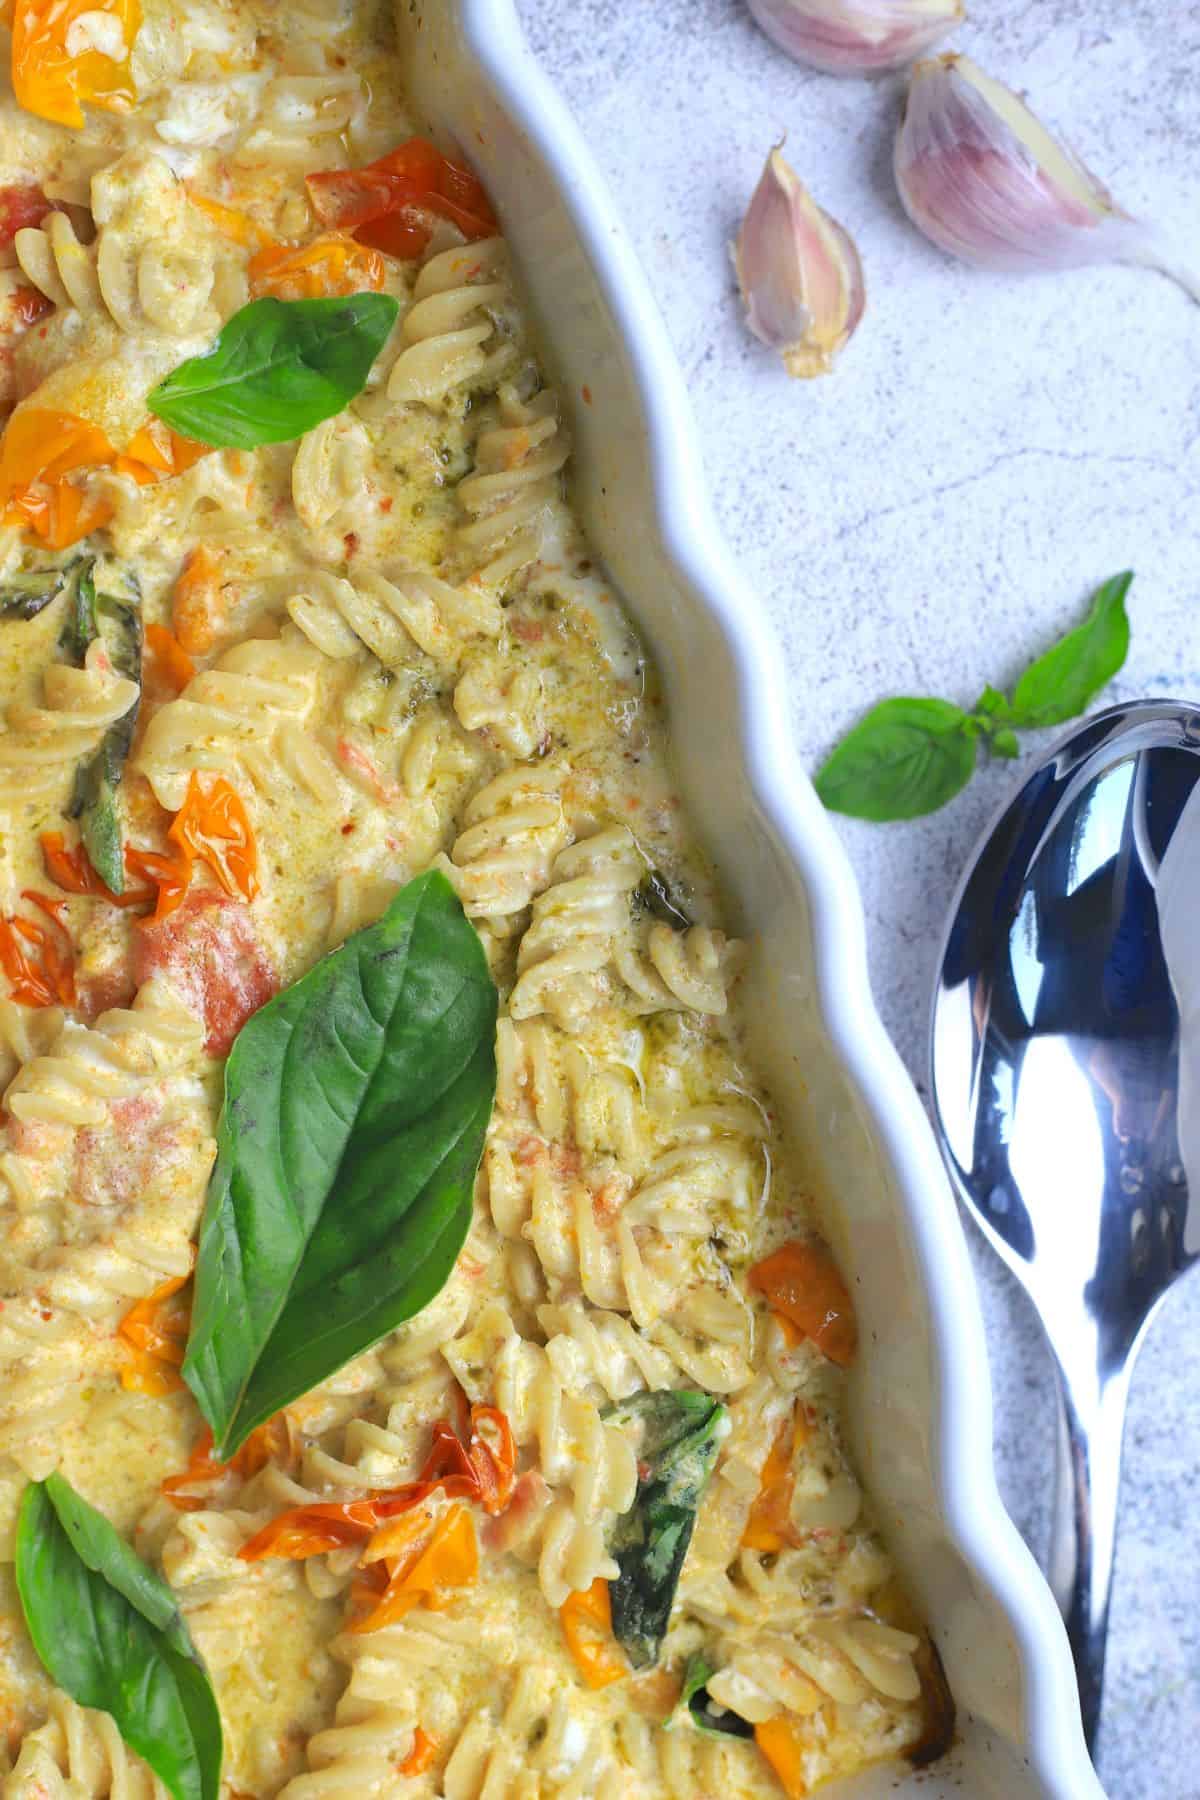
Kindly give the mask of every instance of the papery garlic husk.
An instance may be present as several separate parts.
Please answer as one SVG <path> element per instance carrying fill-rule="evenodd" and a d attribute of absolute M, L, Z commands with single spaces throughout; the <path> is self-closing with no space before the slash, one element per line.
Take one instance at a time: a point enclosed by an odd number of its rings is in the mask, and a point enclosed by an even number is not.
<path fill-rule="evenodd" d="M 776 147 L 769 155 L 732 252 L 750 329 L 761 342 L 781 353 L 789 374 L 803 378 L 826 374 L 860 322 L 865 308 L 865 292 L 860 258 L 851 237 L 812 198 Z"/>
<path fill-rule="evenodd" d="M 1153 231 L 1118 208 L 1104 184 L 1050 134 L 1019 97 L 962 55 L 947 54 L 914 67 L 894 157 L 896 181 L 907 214 L 922 232 L 948 253 L 985 268 L 1016 271 L 1041 271 L 1108 262 L 1136 263 L 1158 268 L 1200 300 L 1198 278 L 1177 266 L 1156 242 Z"/>
<path fill-rule="evenodd" d="M 904 67 L 926 53 L 966 17 L 963 0 L 748 0 L 749 10 L 764 32 L 788 55 L 828 73 L 852 75 L 870 74 Z"/>

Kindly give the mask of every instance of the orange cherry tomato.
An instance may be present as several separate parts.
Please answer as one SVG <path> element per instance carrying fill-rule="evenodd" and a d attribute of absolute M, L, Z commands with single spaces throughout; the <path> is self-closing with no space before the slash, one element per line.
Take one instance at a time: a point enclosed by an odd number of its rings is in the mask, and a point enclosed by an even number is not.
<path fill-rule="evenodd" d="M 84 126 L 83 101 L 110 110 L 127 110 L 137 98 L 130 68 L 130 54 L 141 20 L 139 0 L 16 0 L 13 8 L 11 73 L 15 98 L 26 111 L 56 123 L 76 128 Z"/>
<path fill-rule="evenodd" d="M 383 289 L 387 269 L 382 254 L 341 234 L 331 233 L 299 246 L 274 244 L 261 248 L 250 260 L 247 271 L 252 297 L 271 296 L 284 300 L 340 296 Z"/>
<path fill-rule="evenodd" d="M 829 1251 L 820 1243 L 795 1240 L 784 1245 L 749 1270 L 749 1284 L 764 1294 L 770 1308 L 800 1330 L 832 1361 L 844 1367 L 852 1364 L 857 1348 L 857 1328 L 849 1293 Z"/>
<path fill-rule="evenodd" d="M 630 1675 L 629 1665 L 617 1645 L 612 1630 L 611 1603 L 608 1582 L 598 1576 L 587 1589 L 570 1594 L 560 1609 L 560 1622 L 568 1648 L 587 1686 L 592 1689 L 600 1689 Z"/>

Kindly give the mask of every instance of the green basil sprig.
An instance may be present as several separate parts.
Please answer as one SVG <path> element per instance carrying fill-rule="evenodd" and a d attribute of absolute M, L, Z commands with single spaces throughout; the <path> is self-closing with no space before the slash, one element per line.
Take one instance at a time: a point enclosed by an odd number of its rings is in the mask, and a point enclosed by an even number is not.
<path fill-rule="evenodd" d="M 667 880 L 657 869 L 650 868 L 634 890 L 632 899 L 635 912 L 647 913 L 677 930 L 689 929 L 694 922 L 673 891 Z"/>
<path fill-rule="evenodd" d="M 268 297 L 251 302 L 228 320 L 210 350 L 179 365 L 148 395 L 148 408 L 176 431 L 212 446 L 242 448 L 292 440 L 339 411 L 360 392 L 398 314 L 397 299 L 377 292 L 349 296 L 289 301 Z"/>
<path fill-rule="evenodd" d="M 640 1475 L 633 1507 L 616 1521 L 611 1547 L 620 1575 L 610 1586 L 613 1632 L 636 1668 L 655 1662 L 666 1629 L 699 1504 L 730 1423 L 727 1409 L 704 1392 L 668 1391 L 638 1395 L 606 1415 L 634 1432 Z"/>
<path fill-rule="evenodd" d="M 1131 634 L 1124 602 L 1133 577 L 1129 571 L 1110 579 L 1094 594 L 1086 620 L 1025 669 L 1010 699 L 989 685 L 971 711 L 937 698 L 898 697 L 880 703 L 839 743 L 814 778 L 817 794 L 829 809 L 876 822 L 911 819 L 939 809 L 967 784 L 977 764 L 976 744 L 983 743 L 993 755 L 1011 759 L 1019 754 L 1016 731 L 1054 726 L 1080 714 L 1125 663 Z"/>
<path fill-rule="evenodd" d="M 18 1517 L 15 1570 L 21 1605 L 36 1652 L 53 1681 L 81 1705 L 109 1712 L 126 1742 L 144 1759 L 178 1800 L 216 1800 L 220 1786 L 222 1732 L 215 1696 L 170 1588 L 148 1568 L 101 1514 L 82 1499 L 59 1473 L 25 1488 Z"/>
<path fill-rule="evenodd" d="M 94 868 L 113 894 L 120 895 L 124 887 L 124 837 L 117 796 L 134 733 L 140 705 L 140 692 L 127 711 L 109 727 L 96 750 L 79 764 L 67 815 L 79 820 L 82 840 Z M 94 558 L 83 562 L 71 591 L 59 645 L 71 661 L 81 666 L 92 642 L 102 640 L 115 670 L 141 686 L 143 634 L 139 587 L 131 571 L 125 578 L 125 594 L 98 591 Z"/>
<path fill-rule="evenodd" d="M 57 566 L 20 572 L 0 585 L 0 618 L 27 620 L 34 618 L 62 593 L 81 560 L 77 557 Z"/>
<path fill-rule="evenodd" d="M 710 1663 L 703 1652 L 696 1652 L 689 1659 L 685 1669 L 680 1697 L 676 1710 L 676 1716 L 686 1715 L 697 1729 L 709 1735 L 725 1737 L 754 1737 L 753 1726 L 734 1712 L 714 1706 L 708 1694 L 707 1683 L 717 1671 L 716 1665 Z"/>
<path fill-rule="evenodd" d="M 251 1018 L 238 1035 L 227 1063 L 216 1161 L 201 1226 L 191 1330 L 183 1374 L 212 1430 L 218 1458 L 227 1460 L 256 1425 L 319 1383 L 434 1299 L 448 1278 L 470 1225 L 473 1185 L 494 1095 L 497 995 L 479 938 L 444 875 L 432 870 L 402 888 L 379 923 L 356 934 Z"/>

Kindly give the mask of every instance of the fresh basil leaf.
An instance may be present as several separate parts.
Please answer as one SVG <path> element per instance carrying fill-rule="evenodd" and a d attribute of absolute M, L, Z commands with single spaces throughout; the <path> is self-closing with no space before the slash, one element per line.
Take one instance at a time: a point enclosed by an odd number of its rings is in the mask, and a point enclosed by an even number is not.
<path fill-rule="evenodd" d="M 751 1737 L 755 1734 L 751 1724 L 729 1709 L 716 1707 L 708 1697 L 707 1684 L 712 1675 L 717 1672 L 716 1665 L 710 1664 L 703 1651 L 692 1654 L 686 1666 L 679 1705 L 697 1729 L 710 1735 L 725 1737 Z"/>
<path fill-rule="evenodd" d="M 220 1787 L 222 1732 L 215 1698 L 170 1588 L 145 1564 L 104 1518 L 57 1473 L 26 1487 L 18 1516 L 15 1564 L 19 1597 L 34 1648 L 53 1681 L 81 1705 L 109 1712 L 126 1741 L 158 1775 L 177 1800 L 216 1800 Z"/>
<path fill-rule="evenodd" d="M 36 616 L 61 594 L 78 566 L 80 559 L 74 558 L 65 563 L 51 568 L 26 571 L 13 576 L 0 585 L 0 618 L 28 620 Z"/>
<path fill-rule="evenodd" d="M 214 1435 L 218 1458 L 227 1459 L 257 1424 L 322 1381 L 434 1299 L 447 1280 L 471 1222 L 473 1184 L 494 1096 L 497 996 L 480 941 L 444 875 L 432 870 L 402 888 L 379 923 L 355 935 L 252 1017 L 238 1035 L 227 1063 L 216 1163 L 202 1220 L 191 1331 L 183 1372 Z"/>
<path fill-rule="evenodd" d="M 879 703 L 837 746 L 814 778 L 817 794 L 828 809 L 877 822 L 909 819 L 937 810 L 967 785 L 977 758 L 968 715 L 962 708 L 938 699 L 900 697 Z"/>
<path fill-rule="evenodd" d="M 636 911 L 646 912 L 677 930 L 689 929 L 694 922 L 676 897 L 666 879 L 655 869 L 650 869 L 633 892 L 633 903 Z"/>
<path fill-rule="evenodd" d="M 209 445 L 247 449 L 296 438 L 340 410 L 360 391 L 398 313 L 397 299 L 377 292 L 344 297 L 283 301 L 269 296 L 249 303 L 229 319 L 210 350 L 179 365 L 148 395 L 148 409 L 177 431 Z"/>
<path fill-rule="evenodd" d="M 683 1562 L 692 1537 L 696 1513 L 730 1420 L 726 1408 L 701 1391 L 667 1391 L 638 1395 L 606 1415 L 635 1432 L 640 1479 L 632 1508 L 617 1520 L 611 1546 L 620 1574 L 610 1586 L 613 1631 L 636 1668 L 654 1663 L 666 1631 Z"/>
<path fill-rule="evenodd" d="M 1015 759 L 1019 754 L 1019 744 L 1015 733 L 1011 728 L 1005 727 L 992 733 L 988 741 L 988 748 L 993 755 L 1006 759 Z"/>
<path fill-rule="evenodd" d="M 1122 667 L 1128 652 L 1131 630 L 1124 603 L 1134 575 L 1129 570 L 1106 581 L 1094 594 L 1087 619 L 1028 667 L 1015 686 L 1009 721 L 1019 728 L 1041 728 L 1060 724 L 1084 712 L 1094 697 Z"/>

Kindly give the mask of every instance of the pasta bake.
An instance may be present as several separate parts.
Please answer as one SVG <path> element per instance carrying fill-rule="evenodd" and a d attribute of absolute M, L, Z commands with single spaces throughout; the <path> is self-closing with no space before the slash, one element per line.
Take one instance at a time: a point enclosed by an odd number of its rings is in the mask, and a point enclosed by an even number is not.
<path fill-rule="evenodd" d="M 725 936 L 717 885 L 675 791 L 657 674 L 570 511 L 570 420 L 541 362 L 499 220 L 462 147 L 434 141 L 402 82 L 390 15 L 371 0 L 11 0 L 0 150 L 0 641 L 3 892 L 0 896 L 0 1796 L 200 1800 L 677 1800 L 794 1797 L 885 1759 L 933 1760 L 951 1741 L 954 1711 L 936 1651 L 896 1572 L 846 1447 L 845 1382 L 859 1352 L 852 1299 L 746 1045 L 739 979 L 754 948 Z"/>

